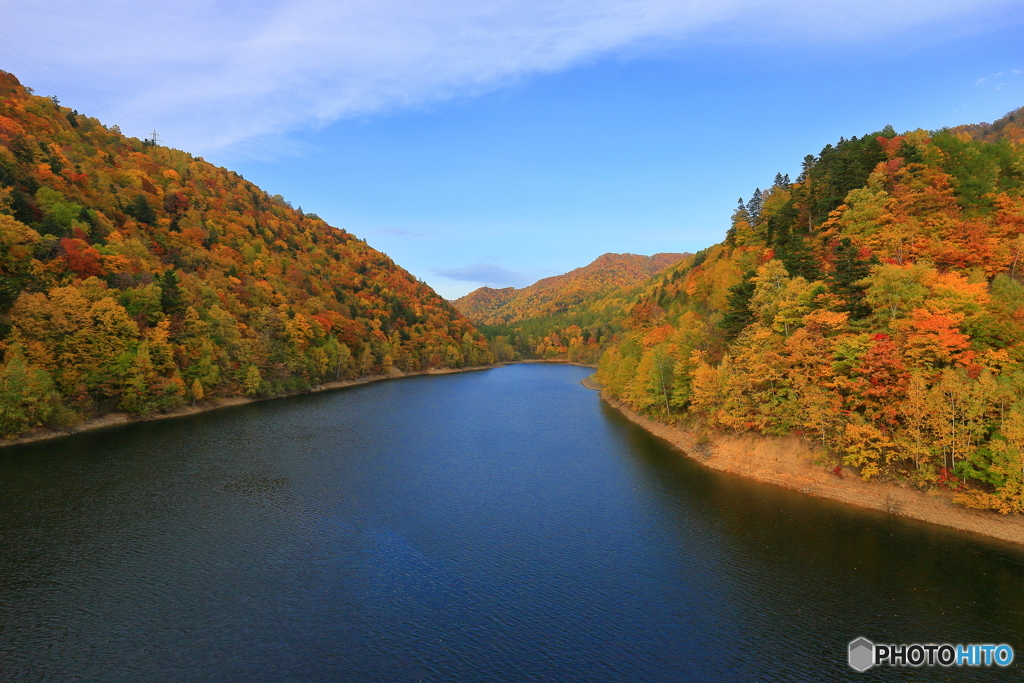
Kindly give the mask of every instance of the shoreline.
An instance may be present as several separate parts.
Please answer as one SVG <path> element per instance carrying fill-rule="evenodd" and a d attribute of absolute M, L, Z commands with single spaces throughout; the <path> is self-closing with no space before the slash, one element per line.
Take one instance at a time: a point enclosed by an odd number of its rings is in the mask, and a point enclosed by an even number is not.
<path fill-rule="evenodd" d="M 439 375 L 493 369 L 503 364 L 459 368 L 441 368 L 408 372 L 393 370 L 390 374 L 372 375 L 350 380 L 338 380 L 317 385 L 306 391 L 273 396 L 253 398 L 244 396 L 227 397 L 201 401 L 193 405 L 183 405 L 169 411 L 140 416 L 118 411 L 107 413 L 87 419 L 80 423 L 64 429 L 44 428 L 33 430 L 12 439 L 0 439 L 0 448 L 62 438 L 86 432 L 129 424 L 189 416 L 235 406 L 332 390 L 389 380 L 426 375 Z"/>
<path fill-rule="evenodd" d="M 407 371 L 394 370 L 389 374 L 371 375 L 350 380 L 339 380 L 323 383 L 305 391 L 274 396 L 253 398 L 244 396 L 224 397 L 201 401 L 193 405 L 183 405 L 169 411 L 139 416 L 124 412 L 115 411 L 92 417 L 68 428 L 37 428 L 15 438 L 0 438 L 0 448 L 62 438 L 86 432 L 135 423 L 183 417 L 240 405 L 289 397 L 414 376 L 439 375 L 484 370 L 502 367 L 506 365 L 525 363 L 549 363 L 568 364 L 597 369 L 596 366 L 556 359 L 527 359 L 516 361 L 499 362 L 489 365 L 458 368 L 440 368 L 416 371 Z"/>
<path fill-rule="evenodd" d="M 601 399 L 629 420 L 655 436 L 668 442 L 685 456 L 707 467 L 814 496 L 986 536 L 1024 546 L 1024 517 L 962 507 L 954 504 L 950 491 L 923 492 L 888 482 L 863 482 L 854 470 L 843 467 L 842 476 L 836 476 L 828 466 L 813 464 L 814 450 L 801 436 L 769 437 L 752 434 L 729 434 L 667 425 L 640 414 L 606 392 L 601 384 L 589 376 L 581 380 L 583 387 L 600 392 Z M 240 405 L 332 390 L 402 378 L 488 370 L 514 364 L 549 363 L 594 367 L 586 364 L 555 359 L 529 359 L 464 368 L 442 368 L 409 372 L 395 371 L 391 373 L 323 383 L 303 392 L 258 398 L 240 396 L 220 398 L 182 406 L 167 412 L 141 416 L 120 412 L 113 412 L 94 417 L 66 429 L 38 429 L 13 439 L 0 439 L 0 448 L 62 438 L 86 432 L 135 423 L 183 417 Z"/>
<path fill-rule="evenodd" d="M 587 388 L 601 392 L 601 399 L 625 417 L 655 436 L 667 441 L 686 456 L 707 467 L 814 496 L 981 535 L 1024 546 L 1024 518 L 1017 515 L 1002 515 L 996 512 L 966 508 L 953 504 L 951 492 L 924 492 L 881 481 L 864 482 L 854 470 L 843 467 L 842 476 L 836 476 L 828 466 L 813 464 L 814 449 L 800 436 L 768 437 L 750 434 L 725 434 L 711 431 L 701 432 L 665 424 L 641 415 L 606 392 L 600 384 L 588 377 L 581 382 Z"/>

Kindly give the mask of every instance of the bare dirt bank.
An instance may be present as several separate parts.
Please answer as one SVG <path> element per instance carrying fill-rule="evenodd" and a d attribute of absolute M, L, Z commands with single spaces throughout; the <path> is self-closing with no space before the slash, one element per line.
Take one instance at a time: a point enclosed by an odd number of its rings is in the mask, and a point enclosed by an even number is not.
<path fill-rule="evenodd" d="M 132 423 L 174 418 L 197 414 L 227 407 L 303 394 L 329 390 L 393 379 L 423 375 L 434 375 L 490 369 L 501 365 L 477 366 L 453 369 L 445 368 L 408 372 L 393 370 L 388 374 L 367 376 L 352 380 L 342 380 L 324 383 L 304 392 L 263 398 L 235 397 L 220 398 L 198 402 L 193 405 L 184 405 L 169 411 L 140 416 L 122 412 L 112 412 L 91 418 L 65 429 L 36 429 L 14 439 L 0 439 L 0 448 L 15 445 L 60 438 L 84 432 Z"/>
<path fill-rule="evenodd" d="M 602 398 L 631 421 L 674 445 L 688 456 L 709 467 L 816 496 L 992 537 L 1024 545 L 1024 518 L 1018 515 L 1001 515 L 994 512 L 968 509 L 953 504 L 950 493 L 940 492 L 926 493 L 888 483 L 862 481 L 856 473 L 844 469 L 841 477 L 835 475 L 829 467 L 813 464 L 815 450 L 801 437 L 765 437 L 757 435 L 725 434 L 711 431 L 701 432 L 664 424 L 641 415 L 602 390 Z M 582 383 L 589 388 L 601 391 L 600 385 L 589 378 Z"/>

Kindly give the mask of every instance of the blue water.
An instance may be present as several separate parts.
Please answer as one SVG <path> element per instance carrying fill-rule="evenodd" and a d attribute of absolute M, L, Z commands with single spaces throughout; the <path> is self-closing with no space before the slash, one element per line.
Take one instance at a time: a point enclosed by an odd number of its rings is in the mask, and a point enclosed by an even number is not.
<path fill-rule="evenodd" d="M 0 451 L 0 681 L 630 681 L 1017 680 L 1021 669 L 875 670 L 859 676 L 846 667 L 846 643 L 859 635 L 880 642 L 1009 642 L 1024 658 L 1024 551 L 988 539 L 825 501 L 705 469 L 628 422 L 578 383 L 590 371 L 572 366 L 517 365 L 480 372 L 413 378 L 243 406 L 176 420 L 145 423 Z"/>

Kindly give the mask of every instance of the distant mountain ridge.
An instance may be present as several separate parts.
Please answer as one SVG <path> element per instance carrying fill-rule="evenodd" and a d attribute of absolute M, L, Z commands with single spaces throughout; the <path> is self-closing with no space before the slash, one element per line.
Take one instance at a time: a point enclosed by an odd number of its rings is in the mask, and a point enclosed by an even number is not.
<path fill-rule="evenodd" d="M 660 253 L 649 256 L 632 254 L 605 253 L 589 264 L 566 273 L 542 279 L 531 285 L 519 289 L 510 287 L 498 289 L 482 287 L 454 301 L 454 307 L 476 324 L 497 325 L 561 313 L 589 298 L 605 292 L 640 283 L 689 255 L 685 253 Z"/>
<path fill-rule="evenodd" d="M 453 305 L 465 315 L 471 319 L 475 317 L 481 318 L 488 317 L 495 311 L 507 304 L 515 295 L 518 290 L 514 287 L 507 287 L 498 289 L 487 287 L 481 287 L 460 298 L 453 301 Z"/>
<path fill-rule="evenodd" d="M 975 140 L 990 143 L 996 143 L 1002 140 L 1017 144 L 1024 143 L 1024 106 L 1008 113 L 999 119 L 991 123 L 968 124 L 955 127 L 950 130 L 954 132 L 962 132 L 966 133 Z"/>

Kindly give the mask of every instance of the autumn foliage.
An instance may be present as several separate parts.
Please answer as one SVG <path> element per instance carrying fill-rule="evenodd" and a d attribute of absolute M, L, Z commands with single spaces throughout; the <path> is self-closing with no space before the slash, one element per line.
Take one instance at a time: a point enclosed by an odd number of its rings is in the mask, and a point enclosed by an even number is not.
<path fill-rule="evenodd" d="M 13 435 L 41 424 L 56 424 L 115 409 L 146 413 L 217 396 L 285 394 L 327 381 L 393 371 L 484 364 L 493 360 L 484 339 L 447 301 L 361 240 L 266 193 L 234 173 L 182 152 L 125 136 L 50 99 L 30 95 L 11 74 L 0 72 L 0 387 L 0 435 Z"/>
<path fill-rule="evenodd" d="M 606 253 L 600 256 L 592 263 L 564 274 L 542 279 L 531 285 L 518 289 L 510 287 L 501 289 L 482 287 L 453 302 L 455 306 L 475 323 L 486 325 L 512 323 L 530 318 L 544 317 L 562 312 L 592 296 L 646 281 L 650 276 L 680 261 L 687 253 L 662 253 L 651 256 Z"/>
<path fill-rule="evenodd" d="M 577 314 L 591 302 L 602 300 L 605 295 L 640 285 L 653 275 L 675 264 L 688 255 L 683 253 L 662 253 L 651 256 L 606 253 L 588 265 L 561 275 L 545 278 L 527 287 L 495 289 L 482 287 L 453 302 L 455 307 L 476 323 L 491 341 L 491 350 L 499 360 L 512 360 L 516 358 L 567 358 L 574 361 L 595 362 L 600 353 L 602 333 L 611 338 L 610 329 L 593 325 L 593 313 L 580 318 Z M 606 308 L 615 309 L 617 304 L 605 301 Z"/>
<path fill-rule="evenodd" d="M 962 505 L 1024 513 L 1024 221 L 1024 150 L 1016 136 L 1015 115 L 997 125 L 948 131 L 897 133 L 891 129 L 831 145 L 804 160 L 803 173 L 794 181 L 783 175 L 736 208 L 725 241 L 687 258 L 638 287 L 622 289 L 574 306 L 560 317 L 524 321 L 558 358 L 573 349 L 566 339 L 598 339 L 599 379 L 609 391 L 637 409 L 667 422 L 696 422 L 719 430 L 805 436 L 833 460 L 829 469 L 853 468 L 863 479 L 884 478 L 927 489 L 948 489 Z M 571 336 L 564 324 L 576 323 Z"/>

